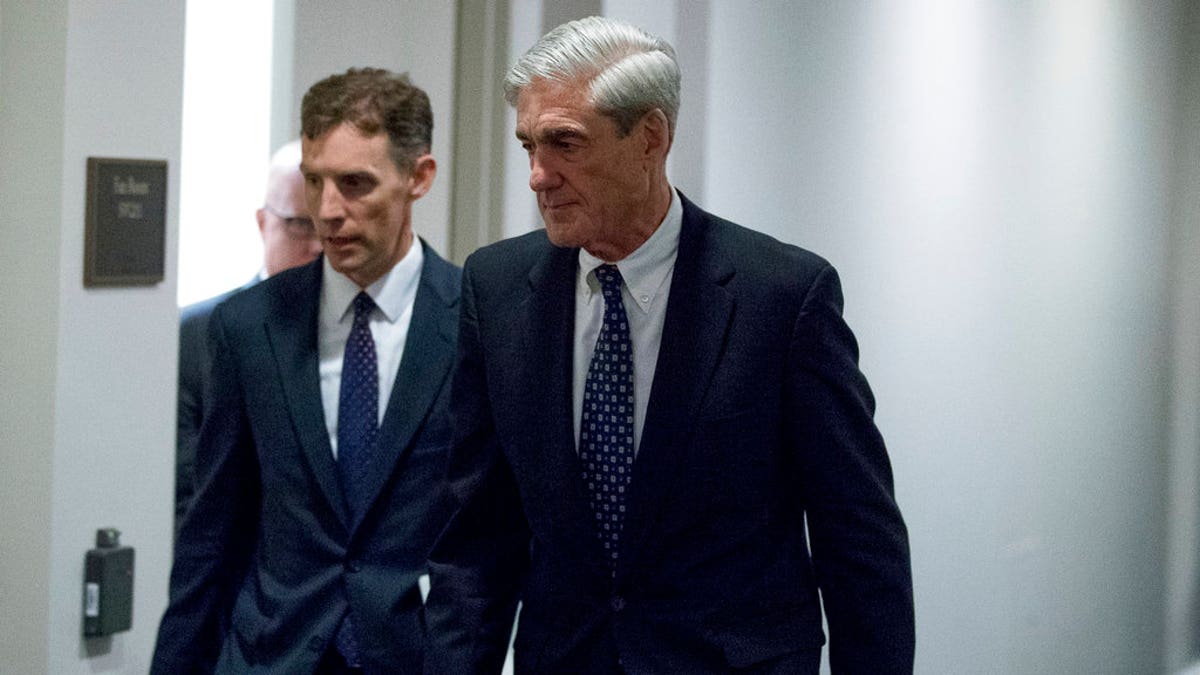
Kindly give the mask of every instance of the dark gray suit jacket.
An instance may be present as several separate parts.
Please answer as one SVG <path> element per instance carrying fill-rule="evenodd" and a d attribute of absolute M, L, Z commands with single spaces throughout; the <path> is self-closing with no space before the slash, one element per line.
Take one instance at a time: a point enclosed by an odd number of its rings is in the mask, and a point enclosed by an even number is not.
<path fill-rule="evenodd" d="M 432 541 L 447 519 L 448 507 L 442 481 L 450 429 L 446 408 L 456 340 L 460 271 L 427 248 L 404 352 L 371 462 L 372 502 L 352 519 L 345 503 L 324 420 L 318 373 L 317 324 L 322 268 L 321 260 L 274 276 L 218 305 L 210 318 L 211 380 L 196 463 L 196 495 L 179 533 L 171 579 L 170 602 L 160 627 L 151 673 L 311 673 L 328 647 L 347 608 L 351 606 L 368 673 L 412 673 L 421 669 L 424 637 L 423 605 L 418 585 Z"/>
<path fill-rule="evenodd" d="M 433 587 L 427 607 L 431 645 L 426 674 L 499 673 L 516 601 L 523 602 L 515 645 L 517 673 L 726 673 L 745 668 L 757 673 L 817 672 L 822 635 L 822 600 L 829 626 L 834 673 L 910 673 L 913 665 L 914 625 L 907 533 L 893 494 L 892 474 L 884 443 L 873 421 L 874 398 L 857 366 L 857 343 L 842 317 L 842 296 L 836 271 L 820 257 L 705 213 L 685 199 L 681 234 L 658 360 L 630 490 L 615 579 L 604 564 L 575 448 L 571 403 L 574 300 L 578 250 L 555 248 L 542 230 L 479 250 L 465 263 L 458 361 L 452 398 L 455 432 L 449 476 L 458 509 L 430 555 Z"/>
<path fill-rule="evenodd" d="M 185 512 L 194 492 L 194 461 L 203 413 L 203 394 L 211 363 L 207 342 L 209 317 L 216 306 L 237 292 L 259 283 L 256 277 L 243 286 L 187 306 L 181 310 L 178 363 L 176 461 L 175 506 L 175 532 L 177 533 Z"/>

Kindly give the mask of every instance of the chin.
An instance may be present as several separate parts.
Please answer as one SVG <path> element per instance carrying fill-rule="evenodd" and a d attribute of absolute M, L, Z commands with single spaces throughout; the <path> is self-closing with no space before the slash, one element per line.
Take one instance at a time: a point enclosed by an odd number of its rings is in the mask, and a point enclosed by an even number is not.
<path fill-rule="evenodd" d="M 326 256 L 329 258 L 330 266 L 339 273 L 349 277 L 359 270 L 360 265 L 344 256 L 340 257 L 334 256 Z"/>
<path fill-rule="evenodd" d="M 561 247 L 579 247 L 581 242 L 578 239 L 576 230 L 572 224 L 555 224 L 548 221 L 544 221 L 546 231 L 548 238 L 552 244 Z"/>

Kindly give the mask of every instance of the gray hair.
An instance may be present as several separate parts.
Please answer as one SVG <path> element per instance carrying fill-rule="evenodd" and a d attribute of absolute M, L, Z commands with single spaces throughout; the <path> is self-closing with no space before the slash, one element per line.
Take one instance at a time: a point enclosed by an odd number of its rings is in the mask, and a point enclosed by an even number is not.
<path fill-rule="evenodd" d="M 621 134 L 626 135 L 645 114 L 657 108 L 666 115 L 673 138 L 679 108 L 680 72 L 673 47 L 666 41 L 626 22 L 608 18 L 592 16 L 560 25 L 545 35 L 519 59 L 504 80 L 504 99 L 515 107 L 520 92 L 536 80 L 567 82 L 582 80 L 590 82 L 590 99 L 599 113 L 614 119 Z"/>

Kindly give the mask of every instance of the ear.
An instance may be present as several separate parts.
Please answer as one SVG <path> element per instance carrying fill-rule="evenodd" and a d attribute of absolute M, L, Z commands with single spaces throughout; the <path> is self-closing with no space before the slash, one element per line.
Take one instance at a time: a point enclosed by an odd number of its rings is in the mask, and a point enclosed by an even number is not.
<path fill-rule="evenodd" d="M 414 162 L 409 176 L 410 182 L 409 193 L 411 198 L 415 200 L 425 195 L 431 189 L 437 170 L 436 162 L 431 154 L 425 154 L 418 157 Z"/>
<path fill-rule="evenodd" d="M 647 159 L 659 162 L 664 162 L 672 142 L 669 123 L 665 114 L 661 109 L 655 108 L 644 115 L 639 123 L 645 143 L 645 154 Z"/>
<path fill-rule="evenodd" d="M 256 218 L 260 235 L 260 236 L 265 237 L 265 208 L 260 208 L 256 210 Z"/>

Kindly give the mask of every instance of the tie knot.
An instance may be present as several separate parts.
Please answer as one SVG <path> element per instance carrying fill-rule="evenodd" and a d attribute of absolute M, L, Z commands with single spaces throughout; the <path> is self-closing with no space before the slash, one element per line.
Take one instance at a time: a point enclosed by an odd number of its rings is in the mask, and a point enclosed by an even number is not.
<path fill-rule="evenodd" d="M 606 301 L 620 298 L 620 292 L 623 279 L 616 265 L 609 264 L 605 264 L 598 267 L 594 270 L 595 275 L 601 286 L 601 289 Z"/>
<path fill-rule="evenodd" d="M 370 314 L 375 307 L 375 304 L 370 296 L 365 291 L 359 293 L 353 300 L 354 315 L 355 322 L 369 318 Z"/>

